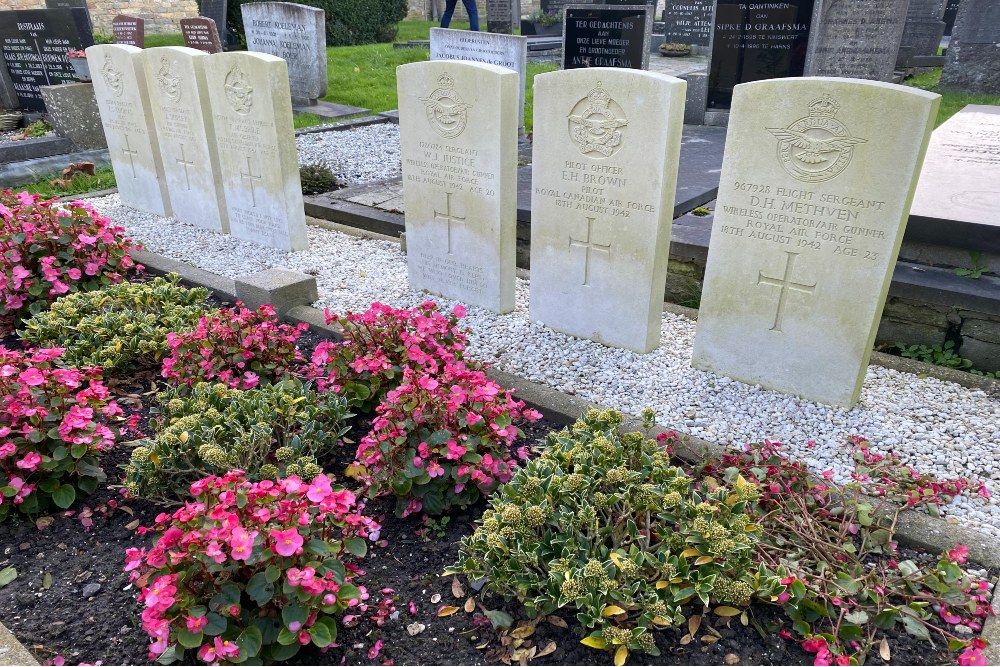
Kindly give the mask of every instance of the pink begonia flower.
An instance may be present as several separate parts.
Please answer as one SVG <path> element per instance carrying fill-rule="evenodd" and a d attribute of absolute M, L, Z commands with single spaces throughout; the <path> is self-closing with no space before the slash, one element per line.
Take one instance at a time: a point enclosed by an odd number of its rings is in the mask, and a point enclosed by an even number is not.
<path fill-rule="evenodd" d="M 213 663 L 217 661 L 216 652 L 215 648 L 210 644 L 203 644 L 199 650 L 198 655 L 199 659 L 206 663 Z"/>
<path fill-rule="evenodd" d="M 279 555 L 289 557 L 301 552 L 301 549 L 304 541 L 302 537 L 295 528 L 291 528 L 284 531 L 271 530 L 270 536 L 275 542 L 272 550 Z"/>
<path fill-rule="evenodd" d="M 384 642 L 381 640 L 377 640 L 370 649 L 368 653 L 368 658 L 373 659 L 377 658 L 380 652 L 384 645 Z"/>
<path fill-rule="evenodd" d="M 239 647 L 233 642 L 227 640 L 223 640 L 218 637 L 214 637 L 214 647 L 216 655 L 221 659 L 226 659 L 230 657 L 237 657 L 239 653 Z"/>
<path fill-rule="evenodd" d="M 187 630 L 192 633 L 200 632 L 207 624 L 208 620 L 206 616 L 190 616 L 190 615 L 185 618 Z"/>
<path fill-rule="evenodd" d="M 453 307 L 452 312 L 455 317 L 460 319 L 465 317 L 467 313 L 467 309 L 461 304 L 457 304 Z"/>
<path fill-rule="evenodd" d="M 327 476 L 322 474 L 315 477 L 310 484 L 306 495 L 309 500 L 318 503 L 320 502 L 332 493 L 331 483 Z"/>
<path fill-rule="evenodd" d="M 31 471 L 35 470 L 41 462 L 41 456 L 36 452 L 31 452 L 15 463 L 17 467 Z"/>
<path fill-rule="evenodd" d="M 85 245 L 92 245 L 97 241 L 97 237 L 81 233 L 78 237 L 78 240 Z"/>
<path fill-rule="evenodd" d="M 32 367 L 30 367 L 20 373 L 18 377 L 18 381 L 29 386 L 39 386 L 45 382 L 45 377 L 39 369 Z"/>
<path fill-rule="evenodd" d="M 232 551 L 230 555 L 233 560 L 247 560 L 252 556 L 254 540 L 258 534 L 258 531 L 248 532 L 244 529 L 239 527 L 233 530 L 229 543 Z"/>
<path fill-rule="evenodd" d="M 432 391 L 438 387 L 440 383 L 432 377 L 428 375 L 425 375 L 418 378 L 417 383 L 420 387 L 428 391 Z"/>
<path fill-rule="evenodd" d="M 427 468 L 427 474 L 432 478 L 443 476 L 445 473 L 445 469 L 436 462 L 431 462 Z"/>
<path fill-rule="evenodd" d="M 82 273 L 80 269 L 75 267 L 73 267 L 67 270 L 67 275 L 73 280 L 78 280 L 82 277 Z"/>

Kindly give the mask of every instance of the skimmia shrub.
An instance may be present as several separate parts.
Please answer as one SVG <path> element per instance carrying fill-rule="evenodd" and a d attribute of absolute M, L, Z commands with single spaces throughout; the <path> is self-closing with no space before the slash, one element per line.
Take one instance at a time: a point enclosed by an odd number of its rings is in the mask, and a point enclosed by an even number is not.
<path fill-rule="evenodd" d="M 305 360 L 295 346 L 299 338 L 309 325 L 303 323 L 296 326 L 281 324 L 272 305 L 266 304 L 254 311 L 237 304 L 236 309 L 223 308 L 216 314 L 203 317 L 192 330 L 166 335 L 170 353 L 162 362 L 162 376 L 175 385 L 189 387 L 200 381 L 217 381 L 236 389 L 251 389 L 262 383 L 276 382 L 291 374 Z"/>
<path fill-rule="evenodd" d="M 250 483 L 240 470 L 205 478 L 190 485 L 190 499 L 172 514 L 159 514 L 151 531 L 158 536 L 151 549 L 127 549 L 125 569 L 138 587 L 142 626 L 151 639 L 149 658 L 164 664 L 181 660 L 192 665 L 195 654 L 201 662 L 215 664 L 264 663 L 290 659 L 303 645 L 330 646 L 337 638 L 337 620 L 347 608 L 360 605 L 368 593 L 353 584 L 344 560 L 351 555 L 362 558 L 367 550 L 366 539 L 378 539 L 379 525 L 363 515 L 354 495 L 321 474 L 308 483 L 294 477 Z"/>
<path fill-rule="evenodd" d="M 460 362 L 450 362 L 433 374 L 407 367 L 403 371 L 402 384 L 389 392 L 377 409 L 371 432 L 360 443 L 356 459 L 363 471 L 360 477 L 373 495 L 391 491 L 397 498 L 397 514 L 403 516 L 422 510 L 430 514 L 440 514 L 455 506 L 466 507 L 509 480 L 520 459 L 528 458 L 526 450 L 513 451 L 513 443 L 523 433 L 512 423 L 521 419 L 536 421 L 541 415 L 513 398 L 512 393 L 489 380 L 482 371 L 469 369 Z"/>
<path fill-rule="evenodd" d="M 0 346 L 0 494 L 0 521 L 16 510 L 32 515 L 50 507 L 68 508 L 80 492 L 91 493 L 106 476 L 97 461 L 97 454 L 113 447 L 116 432 L 101 420 L 122 415 L 119 406 L 109 399 L 109 391 L 101 384 L 99 370 L 60 369 L 54 364 L 61 352 L 59 348 L 42 349 L 21 353 Z"/>
<path fill-rule="evenodd" d="M 114 225 L 85 202 L 60 203 L 42 200 L 26 192 L 14 194 L 7 190 L 0 192 L 0 334 L 9 333 L 23 319 L 44 310 L 50 302 L 62 295 L 79 291 L 88 291 L 120 282 L 128 269 L 135 266 L 128 251 L 136 247 L 124 234 L 124 229 Z"/>
<path fill-rule="evenodd" d="M 208 290 L 202 287 L 187 289 L 179 285 L 179 275 L 172 274 L 167 277 L 139 283 L 122 283 L 91 292 L 78 293 L 61 297 L 46 310 L 26 320 L 20 332 L 22 339 L 39 346 L 60 346 L 66 348 L 59 362 L 67 367 L 100 366 L 106 377 L 111 373 L 128 371 L 140 367 L 159 365 L 169 350 L 166 340 L 168 334 L 192 329 L 207 312 Z"/>
<path fill-rule="evenodd" d="M 448 317 L 442 314 L 434 301 L 424 301 L 419 307 L 409 310 L 393 308 L 376 302 L 363 314 L 348 313 L 343 317 L 326 313 L 327 324 L 340 324 L 343 328 L 344 341 L 338 343 L 324 342 L 317 345 L 312 358 L 314 375 L 318 376 L 322 387 L 330 385 L 345 393 L 352 405 L 357 405 L 365 412 L 371 411 L 385 396 L 387 392 L 401 384 L 404 368 L 420 369 L 427 374 L 439 372 L 448 364 L 461 360 L 466 344 L 466 336 L 458 329 L 458 321 L 467 311 L 459 304 Z"/>
<path fill-rule="evenodd" d="M 516 471 L 512 479 L 491 496 L 490 505 L 473 535 L 463 539 L 455 571 L 474 579 L 487 578 L 487 586 L 502 595 L 519 598 L 531 615 L 546 615 L 561 609 L 575 613 L 587 645 L 615 650 L 616 664 L 622 664 L 631 649 L 658 655 L 653 630 L 685 621 L 682 605 L 695 600 L 723 615 L 740 614 L 734 606 L 745 606 L 755 597 L 767 599 L 785 590 L 776 577 L 754 562 L 754 549 L 760 527 L 750 506 L 760 494 L 758 486 L 739 477 L 731 484 L 704 485 L 671 464 L 669 447 L 640 433 L 619 434 L 622 416 L 619 412 L 591 410 L 568 430 L 549 435 L 544 453 Z"/>
<path fill-rule="evenodd" d="M 230 389 L 223 384 L 198 383 L 190 391 L 174 388 L 158 394 L 153 437 L 135 441 L 129 464 L 125 465 L 126 488 L 132 495 L 170 500 L 180 498 L 192 482 L 210 474 L 223 474 L 233 469 L 243 470 L 250 480 L 268 479 L 290 474 L 308 480 L 322 472 L 316 457 L 338 444 L 349 428 L 343 424 L 349 416 L 345 399 L 334 393 L 319 394 L 296 378 L 248 390 Z"/>

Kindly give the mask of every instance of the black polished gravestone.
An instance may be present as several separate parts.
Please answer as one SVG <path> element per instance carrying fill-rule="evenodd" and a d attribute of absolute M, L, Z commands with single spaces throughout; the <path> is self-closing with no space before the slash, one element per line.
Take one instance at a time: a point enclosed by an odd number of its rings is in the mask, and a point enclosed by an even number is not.
<path fill-rule="evenodd" d="M 743 0 L 717 0 L 715 28 L 709 77 L 707 105 L 709 109 L 729 109 L 734 86 L 742 83 L 775 78 L 802 76 L 804 71 L 815 0 L 790 0 L 786 2 L 748 3 Z"/>
<path fill-rule="evenodd" d="M 653 8 L 648 5 L 635 5 L 615 7 L 604 5 L 588 5 L 584 6 L 568 5 L 564 10 L 563 43 L 563 70 L 588 67 L 613 67 L 639 69 L 647 69 L 653 16 Z"/>
<path fill-rule="evenodd" d="M 712 35 L 715 0 L 686 0 L 681 2 L 668 3 L 662 14 L 662 19 L 665 26 L 664 39 L 665 43 L 676 43 L 710 47 Z"/>
<path fill-rule="evenodd" d="M 959 7 L 960 0 L 947 0 L 943 17 L 942 19 L 945 23 L 944 35 L 951 36 L 956 19 Z"/>
<path fill-rule="evenodd" d="M 228 46 L 227 13 L 227 0 L 202 0 L 200 4 L 200 10 L 199 15 L 205 17 L 213 19 L 215 21 L 220 40 L 223 47 Z"/>
<path fill-rule="evenodd" d="M 45 7 L 48 9 L 83 9 L 87 11 L 87 22 L 88 26 L 87 30 L 88 34 L 92 34 L 93 30 L 92 21 L 89 13 L 88 4 L 88 0 L 45 0 Z"/>
<path fill-rule="evenodd" d="M 79 50 L 93 45 L 93 36 L 89 29 L 90 23 L 85 9 L 38 9 L 24 10 L 0 11 L 0 52 L 20 106 L 32 111 L 45 111 L 45 106 L 39 87 L 77 81 L 76 74 L 65 54 L 70 49 Z"/>

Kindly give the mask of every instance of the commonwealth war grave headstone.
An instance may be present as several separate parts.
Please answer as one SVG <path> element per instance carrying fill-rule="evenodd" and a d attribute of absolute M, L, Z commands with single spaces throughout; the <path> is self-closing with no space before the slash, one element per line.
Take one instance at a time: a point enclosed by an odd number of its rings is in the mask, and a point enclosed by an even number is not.
<path fill-rule="evenodd" d="M 185 47 L 161 47 L 145 50 L 142 55 L 153 118 L 155 122 L 165 176 L 174 216 L 179 220 L 225 234 L 229 229 L 217 154 L 212 148 L 215 142 L 213 119 L 206 86 L 203 60 L 209 56 L 202 51 Z"/>
<path fill-rule="evenodd" d="M 663 11 L 662 17 L 665 25 L 664 41 L 668 43 L 679 43 L 705 47 L 710 46 L 712 37 L 715 0 L 687 0 L 683 2 L 668 2 L 667 6 Z"/>
<path fill-rule="evenodd" d="M 248 51 L 267 53 L 284 59 L 288 64 L 288 74 L 293 105 L 314 104 L 317 99 L 326 95 L 328 86 L 326 48 L 325 14 L 324 10 L 300 4 L 281 2 L 255 2 L 241 5 Z"/>
<path fill-rule="evenodd" d="M 543 74 L 535 78 L 535 88 L 531 239 L 531 318 L 559 331 L 645 354 L 659 345 L 672 216 L 681 138 L 686 83 L 664 74 L 607 68 L 591 68 Z"/>
<path fill-rule="evenodd" d="M 821 13 L 816 19 L 809 42 L 805 75 L 810 76 L 842 77 L 884 81 L 891 81 L 903 33 L 909 0 L 826 0 L 820 5 Z"/>
<path fill-rule="evenodd" d="M 215 23 L 212 19 L 204 17 L 192 17 L 179 20 L 185 46 L 209 53 L 218 53 L 223 50 L 222 43 Z"/>
<path fill-rule="evenodd" d="M 564 10 L 563 47 L 563 69 L 594 67 L 615 67 L 647 70 L 650 47 L 653 16 L 649 5 L 637 5 L 614 7 L 603 5 L 588 5 L 580 6 L 568 5 Z"/>
<path fill-rule="evenodd" d="M 151 110 L 145 74 L 142 64 L 142 49 L 125 45 L 98 45 L 89 47 L 86 51 L 93 77 L 93 85 L 121 200 L 128 206 L 159 215 L 170 215 L 171 211 L 156 132 Z"/>
<path fill-rule="evenodd" d="M 959 240 L 981 249 L 990 244 L 994 252 L 1000 252 L 1000 165 L 1000 106 L 968 105 L 935 130 L 932 135 L 911 210 L 911 227 L 922 240 L 947 243 Z"/>
<path fill-rule="evenodd" d="M 708 87 L 707 105 L 708 109 L 728 109 L 735 84 L 775 78 L 801 76 L 805 70 L 807 50 L 815 0 L 790 0 L 786 2 L 748 3 L 743 0 L 717 0 Z"/>
<path fill-rule="evenodd" d="M 309 248 L 299 173 L 286 62 L 274 55 L 233 51 L 203 59 L 218 153 L 220 170 L 232 235 L 267 246 L 295 251 Z"/>
<path fill-rule="evenodd" d="M 940 87 L 980 94 L 1000 95 L 1000 3 L 995 0 L 962 0 L 947 52 L 947 60 L 940 79 Z"/>
<path fill-rule="evenodd" d="M 140 18 L 123 15 L 118 15 L 112 21 L 112 31 L 116 44 L 130 45 L 140 48 L 144 48 L 144 19 Z"/>
<path fill-rule="evenodd" d="M 800 78 L 757 82 L 736 87 L 710 245 L 692 362 L 692 366 L 822 403 L 848 407 L 857 402 L 902 238 L 916 181 L 939 104 L 939 96 L 921 90 L 880 82 L 819 78 Z"/>
<path fill-rule="evenodd" d="M 200 4 L 200 16 L 212 19 L 215 23 L 223 47 L 227 46 L 229 42 L 229 37 L 227 27 L 227 22 L 228 4 L 227 0 L 202 0 Z"/>
<path fill-rule="evenodd" d="M 36 111 L 46 111 L 39 87 L 77 81 L 76 74 L 65 54 L 70 49 L 80 50 L 94 44 L 88 16 L 85 9 L 39 9 L 0 11 L 0 52 L 11 81 L 11 87 L 21 107 Z"/>
<path fill-rule="evenodd" d="M 524 128 L 524 109 L 527 63 L 527 37 L 440 28 L 432 28 L 430 32 L 430 60 L 461 60 L 491 64 L 516 71 L 519 76 L 519 127 Z"/>
<path fill-rule="evenodd" d="M 494 65 L 453 61 L 432 61 L 401 65 L 397 73 L 408 271 L 410 287 L 503 313 L 514 309 L 516 222 L 517 73 Z"/>

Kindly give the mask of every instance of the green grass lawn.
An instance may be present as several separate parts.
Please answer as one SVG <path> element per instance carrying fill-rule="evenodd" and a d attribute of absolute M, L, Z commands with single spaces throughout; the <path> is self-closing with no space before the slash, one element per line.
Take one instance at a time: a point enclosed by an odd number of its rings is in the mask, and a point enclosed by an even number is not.
<path fill-rule="evenodd" d="M 935 127 L 939 126 L 964 107 L 971 104 L 1000 106 L 1000 96 L 996 95 L 971 94 L 940 90 L 938 86 L 942 70 L 938 68 L 908 79 L 903 84 L 943 95 Z"/>
<path fill-rule="evenodd" d="M 24 190 L 47 199 L 55 197 L 63 197 L 116 187 L 116 182 L 112 168 L 109 166 L 96 169 L 94 176 L 82 174 L 77 174 L 73 179 L 71 187 L 67 188 L 54 187 L 49 183 L 58 177 L 58 173 L 52 175 L 48 178 L 26 185 L 17 187 L 18 191 Z"/>

